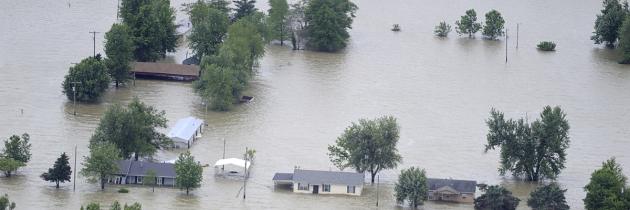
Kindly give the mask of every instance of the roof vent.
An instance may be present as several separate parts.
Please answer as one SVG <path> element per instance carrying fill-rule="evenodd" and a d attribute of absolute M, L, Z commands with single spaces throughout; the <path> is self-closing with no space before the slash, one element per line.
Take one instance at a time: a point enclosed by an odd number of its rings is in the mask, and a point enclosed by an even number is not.
<path fill-rule="evenodd" d="M 141 162 L 140 161 L 141 165 L 141 169 L 143 167 L 143 163 Z"/>

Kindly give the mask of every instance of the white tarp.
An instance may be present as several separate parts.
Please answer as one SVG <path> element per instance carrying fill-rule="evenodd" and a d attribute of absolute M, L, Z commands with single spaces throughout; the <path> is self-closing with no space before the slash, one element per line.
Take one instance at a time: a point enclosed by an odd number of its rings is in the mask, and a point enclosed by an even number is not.
<path fill-rule="evenodd" d="M 237 158 L 230 158 L 226 159 L 221 159 L 216 162 L 215 167 L 223 165 L 235 165 L 241 167 L 245 167 L 245 160 Z M 247 161 L 247 167 L 246 171 L 251 165 L 251 161 Z"/>

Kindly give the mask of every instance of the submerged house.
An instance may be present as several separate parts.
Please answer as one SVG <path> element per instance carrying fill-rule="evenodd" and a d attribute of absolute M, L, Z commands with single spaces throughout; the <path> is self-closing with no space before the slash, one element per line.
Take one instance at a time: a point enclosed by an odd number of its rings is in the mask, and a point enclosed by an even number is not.
<path fill-rule="evenodd" d="M 169 186 L 175 186 L 175 180 L 176 174 L 173 167 L 173 163 L 164 163 L 146 162 L 138 161 L 124 160 L 119 163 L 119 173 L 114 175 L 109 181 L 109 183 L 118 184 L 142 184 L 142 180 L 147 170 L 152 169 L 157 172 L 158 176 L 157 175 L 156 185 L 160 186 L 164 185 Z"/>
<path fill-rule="evenodd" d="M 322 194 L 343 194 L 360 196 L 362 192 L 364 177 L 363 173 L 350 172 L 328 171 L 294 169 L 294 173 L 276 173 L 273 178 L 274 184 L 293 184 L 293 193 Z"/>
<path fill-rule="evenodd" d="M 476 187 L 477 181 L 465 180 L 441 179 L 427 178 L 427 182 L 429 187 L 429 195 L 428 200 L 438 201 L 442 200 L 445 201 L 449 201 L 467 203 L 473 203 L 473 198 L 475 197 Z"/>
<path fill-rule="evenodd" d="M 167 135 L 170 139 L 171 138 L 174 142 L 173 148 L 189 148 L 192 144 L 200 135 L 203 131 L 203 120 L 197 119 L 193 117 L 184 118 L 179 120 L 177 124 L 171 129 Z"/>

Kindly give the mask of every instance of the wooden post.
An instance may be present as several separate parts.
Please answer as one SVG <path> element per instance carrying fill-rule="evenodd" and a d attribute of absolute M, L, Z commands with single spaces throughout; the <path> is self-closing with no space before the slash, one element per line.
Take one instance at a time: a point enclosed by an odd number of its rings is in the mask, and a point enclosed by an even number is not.
<path fill-rule="evenodd" d="M 245 175 L 244 179 L 243 194 L 244 192 L 243 197 L 244 200 L 246 197 L 246 188 L 247 172 L 247 162 L 248 156 L 247 152 L 247 148 L 246 146 L 245 165 Z"/>
<path fill-rule="evenodd" d="M 81 82 L 69 82 L 73 84 L 73 88 L 74 100 L 73 98 L 74 104 L 74 114 L 76 117 L 76 89 L 75 91 L 76 84 L 81 84 Z"/>
<path fill-rule="evenodd" d="M 517 23 L 517 43 L 516 48 L 518 48 L 518 41 L 519 27 L 519 23 Z"/>
<path fill-rule="evenodd" d="M 76 164 L 77 158 L 76 160 L 77 152 L 77 146 L 75 146 L 75 154 L 74 152 L 75 157 L 75 161 L 74 174 L 74 185 L 73 190 L 76 190 L 76 170 L 77 172 Z"/>
<path fill-rule="evenodd" d="M 508 42 L 507 44 L 508 38 L 508 29 L 506 29 L 506 36 L 505 40 L 506 46 L 506 63 L 507 61 L 507 52 Z"/>
<path fill-rule="evenodd" d="M 380 179 L 380 175 L 378 175 L 377 178 L 377 193 L 376 206 L 378 207 L 379 191 Z"/>

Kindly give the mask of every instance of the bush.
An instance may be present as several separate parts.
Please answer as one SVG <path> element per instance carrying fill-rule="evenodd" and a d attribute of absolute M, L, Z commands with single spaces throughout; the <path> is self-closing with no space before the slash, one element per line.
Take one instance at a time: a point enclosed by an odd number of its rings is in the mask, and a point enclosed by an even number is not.
<path fill-rule="evenodd" d="M 400 29 L 399 24 L 394 24 L 392 30 L 393 31 L 400 31 Z"/>
<path fill-rule="evenodd" d="M 127 193 L 130 191 L 124 188 L 122 188 L 118 190 L 118 193 Z"/>
<path fill-rule="evenodd" d="M 434 33 L 438 36 L 442 37 L 446 37 L 451 30 L 451 26 L 447 24 L 444 22 L 440 22 L 440 24 L 439 25 L 435 27 Z"/>
<path fill-rule="evenodd" d="M 539 50 L 548 51 L 555 51 L 556 44 L 554 42 L 544 41 L 543 42 L 539 42 L 541 43 L 537 45 L 537 49 Z"/>

